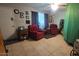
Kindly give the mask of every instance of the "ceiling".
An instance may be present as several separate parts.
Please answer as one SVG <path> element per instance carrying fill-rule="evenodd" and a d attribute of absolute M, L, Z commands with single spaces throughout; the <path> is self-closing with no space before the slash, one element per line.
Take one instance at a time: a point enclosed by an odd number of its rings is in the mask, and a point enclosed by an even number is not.
<path fill-rule="evenodd" d="M 0 5 L 6 6 L 10 6 L 14 7 L 19 6 L 27 7 L 40 8 L 44 7 L 49 5 L 49 3 L 1 3 Z"/>
<path fill-rule="evenodd" d="M 31 7 L 37 10 L 47 12 L 51 12 L 52 11 L 50 7 L 50 3 L 4 3 L 0 4 L 0 5 L 13 7 L 19 6 L 20 8 L 20 6 L 27 7 Z M 66 3 L 62 3 L 64 4 L 60 4 L 61 6 L 59 9 L 63 10 L 65 7 Z"/>

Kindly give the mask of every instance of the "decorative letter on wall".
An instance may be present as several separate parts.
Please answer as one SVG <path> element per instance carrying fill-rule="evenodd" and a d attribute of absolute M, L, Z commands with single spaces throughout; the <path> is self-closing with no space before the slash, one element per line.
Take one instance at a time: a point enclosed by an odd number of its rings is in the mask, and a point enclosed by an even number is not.
<path fill-rule="evenodd" d="M 19 14 L 19 10 L 18 9 L 14 9 L 14 13 L 17 14 Z"/>
<path fill-rule="evenodd" d="M 24 13 L 22 12 L 20 12 L 20 18 L 24 18 Z"/>

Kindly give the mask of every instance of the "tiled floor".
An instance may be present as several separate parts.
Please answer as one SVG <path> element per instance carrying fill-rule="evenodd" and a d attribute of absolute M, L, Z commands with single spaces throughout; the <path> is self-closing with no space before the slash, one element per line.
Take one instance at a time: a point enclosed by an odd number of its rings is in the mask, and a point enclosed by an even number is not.
<path fill-rule="evenodd" d="M 40 40 L 36 41 L 32 41 L 26 40 L 16 43 L 9 45 L 6 46 L 6 47 L 8 50 L 8 55 L 13 56 L 21 56 L 19 55 L 26 56 L 69 56 L 70 54 L 71 49 L 72 51 L 72 47 L 67 44 L 64 40 L 63 36 L 59 35 L 55 36 L 57 37 L 54 37 L 47 39 L 44 38 Z"/>

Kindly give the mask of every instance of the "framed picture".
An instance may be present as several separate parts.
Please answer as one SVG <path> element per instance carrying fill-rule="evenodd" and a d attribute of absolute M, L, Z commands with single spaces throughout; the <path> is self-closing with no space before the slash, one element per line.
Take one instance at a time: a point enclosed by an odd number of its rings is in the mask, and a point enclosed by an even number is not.
<path fill-rule="evenodd" d="M 26 13 L 24 14 L 29 15 L 29 12 L 27 11 L 24 12 Z"/>
<path fill-rule="evenodd" d="M 49 23 L 52 23 L 53 17 L 54 16 L 49 16 Z"/>
<path fill-rule="evenodd" d="M 26 24 L 30 24 L 30 20 L 26 20 Z"/>
<path fill-rule="evenodd" d="M 29 19 L 29 16 L 26 16 L 26 19 Z"/>
<path fill-rule="evenodd" d="M 20 12 L 20 18 L 24 18 L 24 13 L 22 12 Z"/>

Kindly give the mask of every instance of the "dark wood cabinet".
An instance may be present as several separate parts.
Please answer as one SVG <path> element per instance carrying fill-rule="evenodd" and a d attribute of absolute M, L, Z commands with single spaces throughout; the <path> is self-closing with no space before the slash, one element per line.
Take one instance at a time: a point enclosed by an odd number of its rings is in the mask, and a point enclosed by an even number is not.
<path fill-rule="evenodd" d="M 19 39 L 26 39 L 28 36 L 28 30 L 26 29 L 22 30 L 20 30 L 18 31 L 18 35 Z"/>

